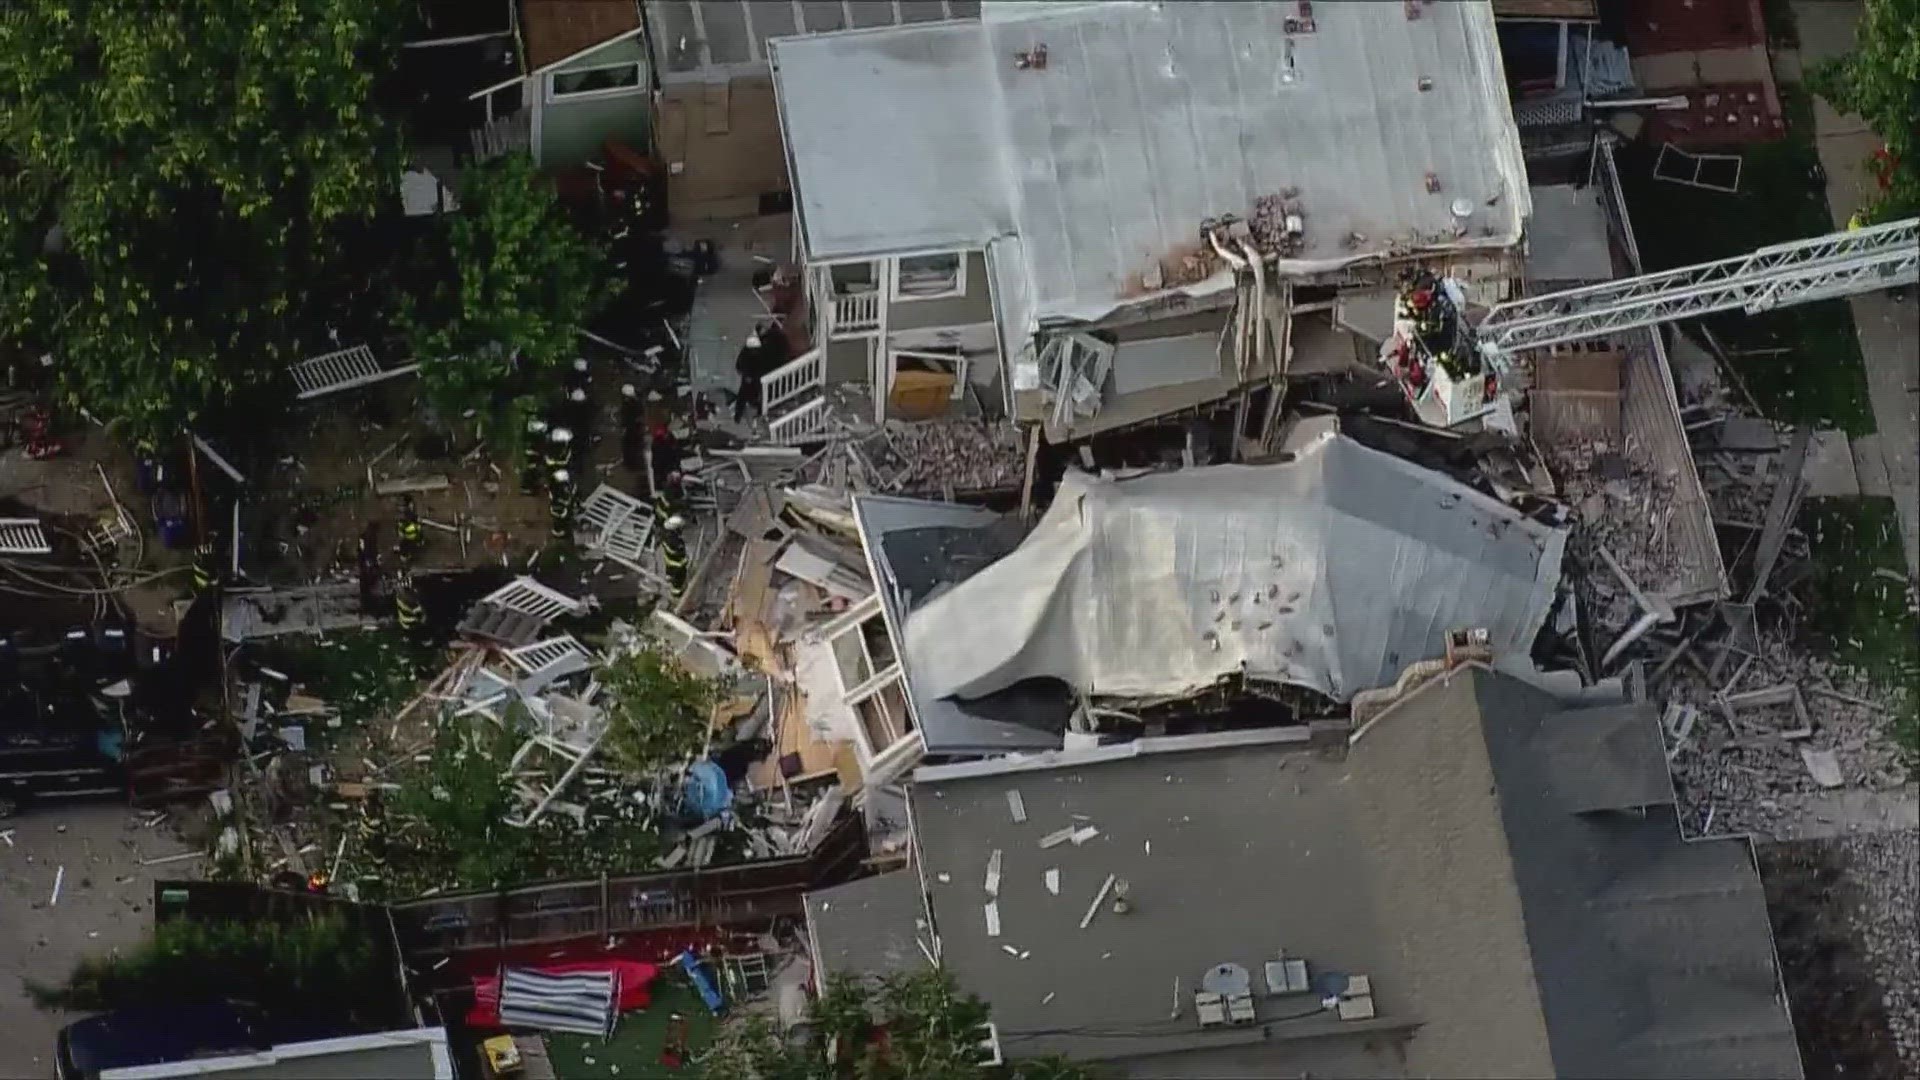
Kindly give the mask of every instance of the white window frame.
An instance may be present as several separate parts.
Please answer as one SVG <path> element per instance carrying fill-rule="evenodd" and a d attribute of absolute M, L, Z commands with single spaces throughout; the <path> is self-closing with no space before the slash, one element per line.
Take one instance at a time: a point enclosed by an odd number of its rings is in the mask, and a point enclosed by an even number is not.
<path fill-rule="evenodd" d="M 646 74 L 642 61 L 638 59 L 548 72 L 543 78 L 543 86 L 546 104 L 562 104 L 570 102 L 631 96 L 646 93 L 648 88 Z M 636 76 L 636 82 L 632 85 L 566 93 L 557 90 L 555 80 L 560 77 L 614 68 L 633 68 Z"/>
<path fill-rule="evenodd" d="M 887 394 L 890 399 L 900 368 L 899 360 L 903 357 L 944 362 L 952 365 L 955 376 L 955 383 L 949 398 L 950 402 L 964 399 L 968 378 L 971 358 L 963 354 L 947 354 L 907 348 L 890 348 L 889 353 L 889 365 L 887 385 Z"/>
<path fill-rule="evenodd" d="M 899 257 L 888 259 L 886 268 L 887 288 L 889 300 L 896 303 L 963 298 L 967 293 L 967 273 L 968 253 L 964 251 L 934 251 L 903 257 L 908 258 L 929 258 L 952 255 L 957 261 L 957 267 L 952 287 L 945 291 L 927 294 L 904 294 L 901 290 L 900 267 L 903 258 Z"/>
<path fill-rule="evenodd" d="M 852 715 L 853 726 L 868 763 L 880 758 L 904 743 L 912 741 L 918 733 L 910 705 L 905 705 L 903 716 L 897 716 L 881 695 L 888 687 L 898 687 L 901 703 L 907 702 L 908 692 L 903 670 L 895 664 L 847 693 L 843 700 Z M 859 707 L 869 701 L 876 699 L 876 705 L 885 715 L 890 723 L 899 733 L 895 739 L 885 746 L 875 746 Z"/>

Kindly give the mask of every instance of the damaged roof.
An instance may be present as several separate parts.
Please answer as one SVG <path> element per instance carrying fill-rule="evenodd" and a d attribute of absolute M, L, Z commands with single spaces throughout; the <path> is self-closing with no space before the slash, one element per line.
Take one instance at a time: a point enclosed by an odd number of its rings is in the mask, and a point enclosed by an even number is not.
<path fill-rule="evenodd" d="M 1300 424 L 1288 459 L 1274 465 L 1217 465 L 1115 481 L 1070 472 L 1048 511 L 1017 551 L 912 611 L 904 621 L 902 660 L 920 698 L 976 699 L 1029 680 L 1052 679 L 1094 698 L 1144 699 L 1189 694 L 1233 675 L 1306 687 L 1339 701 L 1394 681 L 1408 664 L 1443 655 L 1447 631 L 1485 628 L 1495 655 L 1526 654 L 1548 615 L 1558 587 L 1566 530 L 1539 523 L 1465 485 L 1341 435 L 1331 419 Z"/>
<path fill-rule="evenodd" d="M 953 21 L 770 41 L 785 149 L 795 170 L 796 213 L 808 258 L 815 261 L 916 251 L 982 247 L 991 238 L 1014 228 L 1007 183 L 1001 162 L 1002 141 L 989 90 L 992 75 L 978 21 Z"/>
<path fill-rule="evenodd" d="M 1153 294 L 1141 273 L 1195 248 L 1203 218 L 1252 214 L 1256 199 L 1295 188 L 1306 223 L 1305 249 L 1281 264 L 1283 272 L 1310 273 L 1372 256 L 1463 247 L 1508 249 L 1519 242 L 1528 202 L 1523 160 L 1506 93 L 1491 12 L 1485 0 L 1426 5 L 1414 21 L 1396 4 L 1323 4 L 1313 9 L 1312 32 L 1288 32 L 1295 5 L 1204 2 L 1022 3 L 989 1 L 978 23 L 955 23 L 930 40 L 927 27 L 906 27 L 777 41 L 773 51 L 807 257 L 813 261 L 905 252 L 940 244 L 978 248 L 1010 228 L 1021 237 L 1035 317 L 1089 320 Z M 1455 240 L 1454 201 L 1467 205 L 1467 235 Z M 899 188 L 913 198 L 863 197 Z M 1045 46 L 1045 62 L 1018 61 Z"/>
<path fill-rule="evenodd" d="M 907 618 L 924 603 L 973 576 L 1020 546 L 1021 530 L 1018 520 L 973 507 L 886 496 L 854 495 L 855 518 L 881 598 L 885 620 L 898 656 Z M 931 754 L 1001 753 L 1058 747 L 1075 705 L 1064 686 L 1042 683 L 1013 686 L 967 701 L 923 694 L 911 665 L 902 665 L 908 696 L 926 751 Z"/>
<path fill-rule="evenodd" d="M 619 37 L 638 31 L 642 25 L 638 0 L 522 0 L 522 32 L 529 68 L 536 71 Z"/>
<path fill-rule="evenodd" d="M 1008 1056 L 1146 1059 L 1156 1075 L 1798 1077 L 1802 1071 L 1782 1000 L 1758 875 L 1745 839 L 1682 840 L 1668 795 L 1652 808 L 1583 808 L 1593 792 L 1560 787 L 1555 756 L 1630 728 L 1658 747 L 1652 708 L 1568 709 L 1556 696 L 1473 664 L 1415 690 L 1341 751 L 1314 748 L 1299 728 L 1161 739 L 1018 759 L 921 768 L 911 792 L 915 830 L 943 964 L 991 1005 Z M 1255 1023 L 1202 1029 L 1191 996 L 1216 965 L 1232 963 L 1250 972 Z M 1316 1008 L 1321 995 L 1357 974 L 1369 978 L 1376 1017 L 1342 1021 Z M 1632 752 L 1589 764 L 1634 803 L 1649 759 Z M 1307 962 L 1310 992 L 1269 996 L 1263 966 L 1282 955 Z M 1109 874 L 1127 882 L 1128 911 L 1092 904 Z M 1040 842 L 1064 827 L 1098 830 L 1082 844 Z M 991 935 L 984 908 L 991 898 L 1000 933 Z M 998 851 L 995 896 L 983 890 Z"/>

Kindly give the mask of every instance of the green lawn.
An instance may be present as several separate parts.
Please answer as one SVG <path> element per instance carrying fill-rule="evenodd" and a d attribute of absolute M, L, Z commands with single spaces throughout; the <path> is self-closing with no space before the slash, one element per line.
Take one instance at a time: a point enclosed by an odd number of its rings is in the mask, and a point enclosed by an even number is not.
<path fill-rule="evenodd" d="M 1874 573 L 1878 567 L 1904 574 L 1895 507 L 1888 498 L 1809 499 L 1802 510 L 1800 525 L 1810 537 L 1815 571 L 1807 629 L 1826 645 L 1834 658 L 1869 673 L 1879 685 L 1904 687 L 1905 701 L 1893 721 L 1893 735 L 1909 755 L 1920 755 L 1920 627 L 1907 609 L 1905 584 Z"/>
<path fill-rule="evenodd" d="M 1660 147 L 1636 143 L 1622 147 L 1617 156 L 1622 186 L 1648 271 L 1737 256 L 1763 246 L 1831 233 L 1833 229 L 1812 138 L 1811 97 L 1794 86 L 1781 89 L 1789 126 L 1787 139 L 1740 148 L 1744 160 L 1738 194 L 1707 191 L 1654 179 L 1651 172 Z M 1754 316 L 1733 313 L 1706 320 L 1725 347 L 1735 355 L 1733 363 L 1769 418 L 1841 429 L 1854 436 L 1874 431 L 1865 374 L 1849 305 L 1837 299 Z"/>
<path fill-rule="evenodd" d="M 549 1057 L 559 1080 L 624 1080 L 685 1077 L 694 1071 L 684 1063 L 679 1070 L 664 1068 L 659 1062 L 671 1017 L 677 1014 L 687 1020 L 687 1044 L 690 1057 L 709 1044 L 714 1036 L 716 1021 L 677 968 L 663 971 L 653 987 L 653 1000 L 648 1008 L 622 1017 L 611 1042 L 577 1035 L 556 1033 L 545 1036 Z"/>

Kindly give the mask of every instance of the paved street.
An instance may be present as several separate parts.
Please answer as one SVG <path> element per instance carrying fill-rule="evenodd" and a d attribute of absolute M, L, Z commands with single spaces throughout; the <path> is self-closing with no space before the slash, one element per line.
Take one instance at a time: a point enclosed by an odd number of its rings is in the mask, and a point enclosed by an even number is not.
<path fill-rule="evenodd" d="M 1883 292 L 1851 299 L 1865 366 L 1880 448 L 1898 514 L 1909 573 L 1920 579 L 1920 300 L 1911 289 L 1905 302 L 1896 302 Z M 1840 115 L 1817 96 L 1814 103 L 1817 152 L 1828 176 L 1828 199 L 1835 228 L 1843 228 L 1850 216 L 1871 196 L 1875 183 L 1864 162 L 1881 143 L 1858 117 Z M 1849 49 L 1861 11 L 1860 0 L 1797 0 L 1792 4 L 1801 42 L 1799 57 L 1785 66 L 1810 66 Z"/>
<path fill-rule="evenodd" d="M 53 1077 L 54 1034 L 73 1017 L 38 1010 L 25 993 L 24 980 L 56 984 L 65 978 L 79 959 L 144 941 L 152 924 L 153 882 L 161 875 L 171 878 L 197 877 L 198 863 L 192 860 L 145 868 L 139 863 L 189 849 L 162 827 L 158 830 L 141 827 L 139 816 L 122 804 L 54 805 L 33 808 L 0 822 L 0 832 L 11 832 L 10 843 L 0 843 L 0 1033 L 0 1078 Z M 56 875 L 61 880 L 58 902 L 52 902 Z"/>

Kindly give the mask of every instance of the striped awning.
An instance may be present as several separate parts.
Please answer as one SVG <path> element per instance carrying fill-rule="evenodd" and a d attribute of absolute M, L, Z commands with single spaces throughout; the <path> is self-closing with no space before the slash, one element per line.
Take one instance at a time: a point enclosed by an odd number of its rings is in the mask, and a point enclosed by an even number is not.
<path fill-rule="evenodd" d="M 610 1037 L 617 1015 L 618 975 L 611 971 L 555 975 L 524 969 L 510 969 L 504 973 L 499 1010 L 500 1023 L 509 1028 L 520 1027 Z"/>

